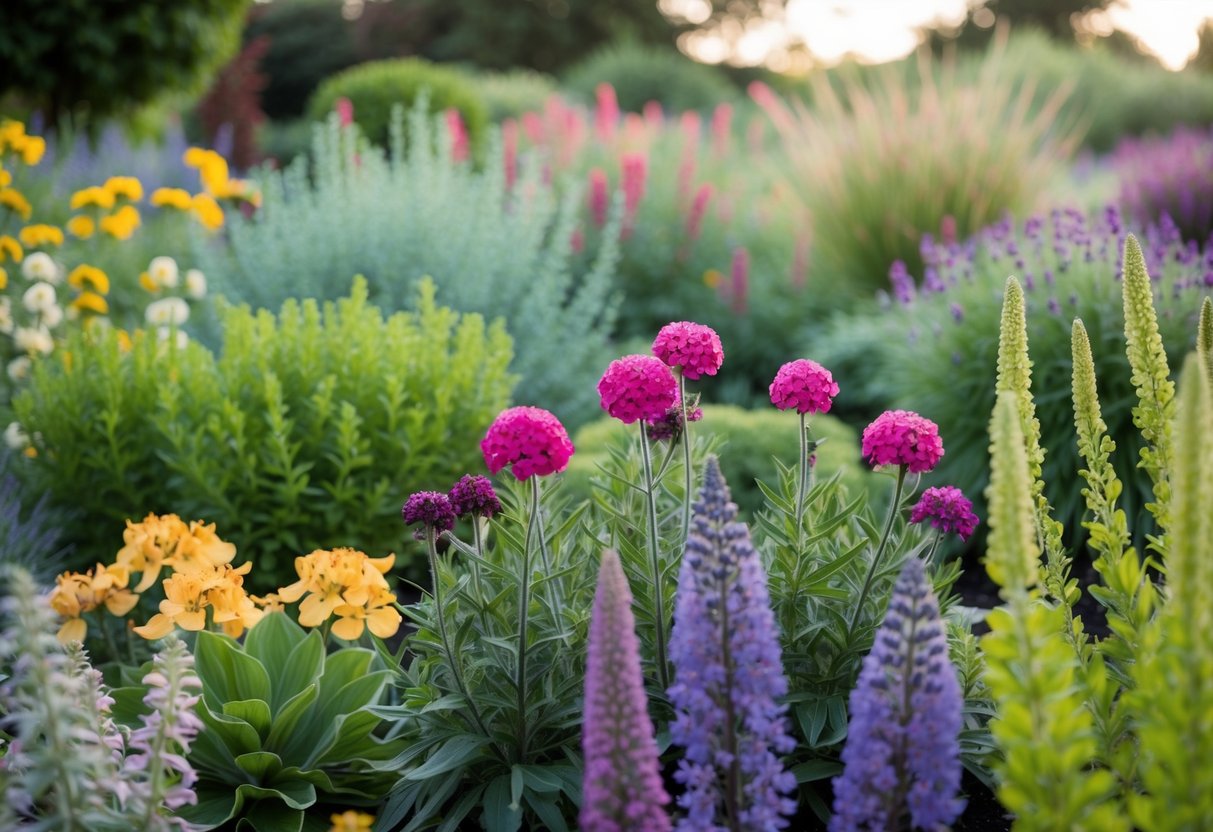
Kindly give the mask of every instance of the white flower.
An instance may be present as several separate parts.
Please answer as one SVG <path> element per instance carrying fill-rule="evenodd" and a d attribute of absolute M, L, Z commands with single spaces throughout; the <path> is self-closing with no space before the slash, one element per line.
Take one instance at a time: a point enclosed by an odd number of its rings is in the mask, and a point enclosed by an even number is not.
<path fill-rule="evenodd" d="M 13 336 L 14 342 L 18 349 L 30 354 L 37 352 L 47 354 L 54 350 L 54 340 L 45 326 L 38 327 L 17 327 Z"/>
<path fill-rule="evenodd" d="M 50 255 L 44 252 L 35 252 L 28 255 L 22 262 L 22 273 L 26 280 L 35 281 L 44 281 L 54 284 L 58 284 L 62 278 L 60 269 Z"/>
<path fill-rule="evenodd" d="M 183 330 L 176 330 L 175 339 L 175 344 L 177 349 L 184 349 L 189 340 L 188 336 Z M 162 327 L 157 330 L 158 340 L 165 344 L 173 335 L 173 330 L 168 327 Z"/>
<path fill-rule="evenodd" d="M 0 333 L 9 334 L 13 333 L 14 323 L 12 316 L 11 301 L 7 296 L 0 298 Z"/>
<path fill-rule="evenodd" d="M 186 272 L 185 279 L 185 290 L 188 296 L 194 299 L 201 299 L 205 297 L 207 293 L 207 281 L 205 275 L 199 269 L 191 269 Z"/>
<path fill-rule="evenodd" d="M 179 281 L 179 272 L 177 263 L 173 258 L 166 256 L 159 256 L 152 259 L 148 268 L 148 274 L 151 280 L 159 286 L 166 288 L 175 288 Z"/>
<path fill-rule="evenodd" d="M 183 299 L 171 297 L 155 301 L 149 304 L 146 310 L 145 316 L 147 323 L 153 326 L 170 326 L 175 325 L 179 326 L 185 323 L 189 317 L 189 306 Z"/>
<path fill-rule="evenodd" d="M 31 312 L 41 312 L 57 304 L 57 297 L 54 287 L 46 282 L 36 282 L 25 291 L 22 301 L 25 308 Z"/>
<path fill-rule="evenodd" d="M 7 372 L 9 376 L 13 381 L 18 382 L 22 381 L 28 377 L 32 364 L 31 359 L 27 356 L 21 356 L 11 361 L 7 367 Z"/>
<path fill-rule="evenodd" d="M 30 445 L 30 439 L 19 423 L 13 422 L 8 425 L 4 431 L 4 439 L 5 443 L 10 449 L 17 450 L 22 450 Z"/>
<path fill-rule="evenodd" d="M 41 317 L 43 325 L 53 329 L 63 322 L 64 314 L 63 309 L 57 305 L 51 305 L 42 310 Z"/>

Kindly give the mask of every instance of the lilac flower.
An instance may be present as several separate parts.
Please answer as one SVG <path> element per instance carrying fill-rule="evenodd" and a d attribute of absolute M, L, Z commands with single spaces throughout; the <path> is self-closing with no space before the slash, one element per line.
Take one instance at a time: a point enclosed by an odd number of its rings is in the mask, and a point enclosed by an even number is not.
<path fill-rule="evenodd" d="M 603 553 L 590 628 L 582 741 L 585 760 L 580 825 L 582 832 L 668 832 L 671 823 L 664 807 L 670 800 L 661 780 L 653 725 L 648 714 L 634 621 L 631 610 L 632 596 L 617 554 L 609 550 Z"/>
<path fill-rule="evenodd" d="M 765 572 L 745 524 L 736 521 L 737 511 L 715 458 L 709 457 L 680 574 L 670 652 L 677 678 L 668 691 L 677 713 L 671 728 L 672 741 L 686 749 L 674 778 L 687 788 L 677 801 L 688 814 L 678 823 L 679 832 L 721 832 L 731 827 L 753 832 L 785 828 L 796 803 L 786 796 L 795 789 L 795 780 L 778 759 L 795 747 L 786 725 L 785 707 L 777 702 L 788 690 L 781 663 L 778 634 L 770 606 Z M 728 713 L 736 714 L 730 726 Z"/>
<path fill-rule="evenodd" d="M 845 771 L 834 780 L 834 814 L 830 826 L 831 832 L 896 828 L 907 810 L 912 828 L 933 829 L 949 826 L 961 812 L 965 802 L 956 796 L 961 777 L 958 736 L 962 725 L 962 700 L 956 673 L 948 658 L 946 639 L 937 604 L 920 559 L 911 557 L 902 569 L 871 653 L 865 658 L 856 687 L 851 693 L 848 738 L 842 754 Z"/>

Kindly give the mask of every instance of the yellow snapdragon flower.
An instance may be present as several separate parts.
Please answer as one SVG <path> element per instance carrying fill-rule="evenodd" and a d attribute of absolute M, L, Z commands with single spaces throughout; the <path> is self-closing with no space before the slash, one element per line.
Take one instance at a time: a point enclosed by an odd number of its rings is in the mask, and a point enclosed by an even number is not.
<path fill-rule="evenodd" d="M 20 262 L 24 256 L 23 250 L 19 242 L 13 237 L 6 235 L 0 235 L 0 263 L 4 263 L 6 259 L 16 262 Z"/>
<path fill-rule="evenodd" d="M 187 212 L 192 206 L 192 198 L 188 191 L 178 188 L 161 187 L 155 190 L 151 197 L 151 204 L 156 207 L 168 207 Z"/>
<path fill-rule="evenodd" d="M 80 239 L 88 239 L 94 235 L 96 228 L 95 221 L 90 217 L 83 215 L 78 215 L 71 218 L 66 225 L 67 231 L 74 236 Z"/>
<path fill-rule="evenodd" d="M 351 548 L 339 548 L 332 550 L 316 550 L 306 556 L 297 558 L 295 563 L 299 581 L 278 590 L 278 597 L 282 602 L 291 603 L 302 598 L 299 608 L 298 623 L 305 627 L 317 627 L 336 615 L 338 619 L 333 625 L 332 632 L 340 638 L 357 639 L 368 626 L 375 635 L 385 638 L 395 633 L 402 618 L 393 605 L 396 600 L 384 576 L 394 562 L 394 554 L 375 559 Z"/>
<path fill-rule="evenodd" d="M 60 642 L 83 641 L 87 633 L 87 624 L 81 616 L 103 606 L 114 616 L 124 616 L 138 603 L 138 596 L 127 589 L 130 573 L 119 564 L 103 565 L 98 563 L 96 567 L 85 572 L 63 572 L 56 580 L 56 585 L 49 598 L 50 606 L 65 620 L 57 634 Z"/>
<path fill-rule="evenodd" d="M 24 220 L 28 221 L 32 213 L 32 206 L 23 194 L 19 191 L 10 187 L 6 187 L 0 190 L 0 206 L 6 207 L 18 215 Z"/>
<path fill-rule="evenodd" d="M 140 212 L 131 205 L 124 205 L 112 214 L 103 217 L 98 221 L 99 230 L 121 241 L 129 240 L 133 235 L 135 231 L 141 224 Z"/>
<path fill-rule="evenodd" d="M 200 223 L 207 229 L 213 231 L 222 227 L 224 223 L 224 216 L 223 211 L 212 196 L 205 193 L 195 195 L 192 199 L 192 211 Z"/>
<path fill-rule="evenodd" d="M 36 224 L 23 227 L 19 233 L 20 240 L 26 248 L 36 248 L 50 246 L 61 246 L 64 242 L 64 235 L 62 230 L 58 227 L 46 224 Z"/>
<path fill-rule="evenodd" d="M 134 202 L 142 200 L 144 195 L 142 184 L 137 178 L 129 176 L 113 176 L 108 179 L 102 187 L 111 193 L 115 199 L 124 198 Z"/>
<path fill-rule="evenodd" d="M 90 286 L 98 293 L 104 295 L 108 294 L 110 290 L 110 281 L 105 272 L 94 266 L 86 264 L 80 264 L 69 273 L 67 281 L 70 286 L 78 290 L 84 291 Z"/>

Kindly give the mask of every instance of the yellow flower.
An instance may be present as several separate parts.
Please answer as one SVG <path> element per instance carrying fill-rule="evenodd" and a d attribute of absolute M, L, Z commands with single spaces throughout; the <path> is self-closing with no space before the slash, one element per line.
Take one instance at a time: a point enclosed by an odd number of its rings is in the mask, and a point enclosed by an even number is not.
<path fill-rule="evenodd" d="M 181 537 L 188 533 L 187 525 L 175 514 L 160 516 L 150 512 L 139 524 L 128 519 L 123 535 L 125 545 L 117 552 L 116 561 L 132 572 L 143 572 L 142 579 L 136 587 L 136 592 L 142 592 L 154 584 L 161 570 L 174 553 Z"/>
<path fill-rule="evenodd" d="M 12 179 L 11 173 L 5 170 L 1 164 L 0 166 L 0 188 L 5 188 L 11 185 Z"/>
<path fill-rule="evenodd" d="M 119 564 L 103 565 L 99 563 L 95 568 L 82 573 L 66 572 L 58 576 L 56 586 L 49 598 L 50 606 L 66 620 L 58 632 L 60 642 L 83 641 L 87 631 L 87 625 L 81 616 L 103 606 L 112 614 L 119 617 L 127 614 L 138 603 L 138 596 L 128 590 L 129 572 Z"/>
<path fill-rule="evenodd" d="M 14 262 L 20 262 L 24 256 L 23 250 L 19 242 L 13 237 L 6 235 L 0 235 L 0 263 L 3 263 L 6 259 L 10 259 Z"/>
<path fill-rule="evenodd" d="M 156 294 L 160 289 L 157 283 L 150 277 L 149 273 L 145 271 L 141 273 L 139 280 L 141 287 L 150 293 Z"/>
<path fill-rule="evenodd" d="M 46 224 L 36 224 L 23 227 L 19 233 L 20 241 L 28 248 L 35 248 L 49 246 L 63 246 L 64 238 L 63 231 L 57 227 Z"/>
<path fill-rule="evenodd" d="M 703 275 L 703 281 L 705 285 L 711 288 L 718 288 L 724 280 L 724 276 L 719 270 L 713 269 L 707 269 Z"/>
<path fill-rule="evenodd" d="M 138 210 L 130 205 L 125 205 L 112 214 L 102 217 L 98 223 L 100 230 L 110 235 L 116 239 L 124 241 L 130 239 L 141 223 L 141 219 Z"/>
<path fill-rule="evenodd" d="M 0 122 L 0 154 L 9 148 L 16 149 L 23 144 L 26 137 L 25 128 L 23 123 L 10 119 L 5 119 Z"/>
<path fill-rule="evenodd" d="M 395 607 L 396 597 L 389 589 L 377 589 L 364 605 L 343 604 L 335 608 L 333 612 L 339 618 L 332 626 L 333 635 L 346 640 L 356 640 L 362 636 L 365 627 L 370 629 L 373 634 L 381 638 L 389 638 L 397 632 L 402 620 L 401 614 Z"/>
<path fill-rule="evenodd" d="M 0 291 L 4 291 L 8 285 L 8 277 L 7 270 L 3 268 L 0 268 Z"/>
<path fill-rule="evenodd" d="M 67 279 L 68 284 L 74 288 L 83 291 L 90 285 L 98 293 L 104 295 L 108 294 L 110 290 L 110 281 L 105 272 L 98 268 L 87 264 L 80 264 L 71 271 Z"/>
<path fill-rule="evenodd" d="M 285 605 L 276 593 L 269 593 L 264 596 L 250 596 L 253 600 L 265 613 L 278 612 L 285 612 Z"/>
<path fill-rule="evenodd" d="M 46 147 L 45 139 L 38 136 L 27 136 L 21 151 L 22 159 L 25 165 L 30 166 L 37 165 L 41 160 L 44 154 Z"/>
<path fill-rule="evenodd" d="M 203 193 L 195 195 L 192 199 L 192 211 L 201 224 L 209 230 L 213 231 L 223 226 L 224 220 L 223 212 L 213 197 L 208 194 Z"/>
<path fill-rule="evenodd" d="M 235 179 L 227 179 L 208 188 L 208 192 L 212 194 L 216 199 L 223 199 L 244 200 L 256 205 L 260 204 L 260 195 L 249 180 Z"/>
<path fill-rule="evenodd" d="M 368 625 L 374 633 L 390 631 L 394 633 L 399 624 L 399 615 L 393 607 L 389 612 L 380 608 L 395 601 L 384 575 L 392 566 L 395 555 L 375 559 L 350 548 L 339 548 L 332 550 L 317 550 L 306 556 L 295 559 L 298 582 L 279 589 L 278 595 L 281 601 L 291 603 L 303 597 L 299 607 L 298 624 L 307 627 L 317 627 L 336 614 L 340 620 L 333 625 L 333 633 L 342 638 L 357 638 Z M 394 613 L 396 618 L 395 622 L 390 621 Z"/>
<path fill-rule="evenodd" d="M 119 330 L 117 334 L 118 344 L 120 352 L 125 353 L 129 353 L 132 348 L 132 341 L 129 333 L 125 330 Z"/>
<path fill-rule="evenodd" d="M 90 217 L 82 215 L 77 215 L 69 220 L 66 226 L 69 233 L 80 239 L 89 239 L 95 232 L 95 221 Z"/>
<path fill-rule="evenodd" d="M 90 206 L 95 206 L 103 210 L 110 210 L 114 205 L 114 194 L 103 187 L 92 186 L 73 193 L 70 202 L 71 211 Z"/>
<path fill-rule="evenodd" d="M 154 191 L 151 197 L 151 205 L 158 207 L 169 207 L 184 211 L 189 210 L 192 206 L 192 200 L 188 191 L 178 188 L 161 187 Z"/>
<path fill-rule="evenodd" d="M 185 534 L 181 535 L 179 544 L 170 563 L 177 571 L 199 570 L 230 563 L 236 554 L 236 547 L 232 544 L 221 540 L 215 533 L 216 524 L 212 523 L 208 525 L 198 521 L 191 521 Z"/>
<path fill-rule="evenodd" d="M 22 193 L 15 189 L 7 187 L 0 190 L 0 205 L 8 208 L 20 216 L 24 220 L 28 221 L 32 213 L 32 207 L 29 202 Z"/>
<path fill-rule="evenodd" d="M 149 640 L 162 638 L 176 626 L 189 631 L 199 631 L 206 627 L 207 620 L 206 609 L 211 607 L 214 623 L 224 623 L 224 629 L 230 634 L 240 635 L 245 627 L 254 624 L 262 615 L 243 589 L 243 577 L 251 568 L 251 562 L 236 568 L 226 564 L 191 572 L 176 572 L 162 583 L 166 597 L 159 605 L 159 611 L 145 626 L 133 628 L 136 633 Z"/>
<path fill-rule="evenodd" d="M 69 303 L 69 307 L 82 312 L 88 312 L 100 315 L 104 315 L 108 314 L 108 304 L 106 300 L 102 295 L 89 291 L 85 291 Z"/>
<path fill-rule="evenodd" d="M 111 193 L 115 199 L 124 198 L 134 201 L 142 200 L 144 193 L 142 185 L 137 178 L 128 176 L 113 176 L 108 179 L 102 187 Z"/>
<path fill-rule="evenodd" d="M 183 155 L 183 162 L 186 166 L 194 168 L 200 168 L 205 164 L 209 154 L 213 153 L 213 151 L 198 147 L 189 147 Z"/>
<path fill-rule="evenodd" d="M 329 832 L 368 832 L 372 829 L 375 817 L 369 814 L 352 810 L 348 810 L 339 814 L 335 813 L 330 816 L 331 825 Z"/>

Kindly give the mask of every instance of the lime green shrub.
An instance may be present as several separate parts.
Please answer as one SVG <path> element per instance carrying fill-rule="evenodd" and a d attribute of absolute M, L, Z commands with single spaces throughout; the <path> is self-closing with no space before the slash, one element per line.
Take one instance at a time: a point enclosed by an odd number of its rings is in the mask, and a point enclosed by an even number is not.
<path fill-rule="evenodd" d="M 368 62 L 341 72 L 327 79 L 318 87 L 309 100 L 308 113 L 314 120 L 323 120 L 332 112 L 338 99 L 345 98 L 352 102 L 354 119 L 374 144 L 386 145 L 389 141 L 392 108 L 399 104 L 408 109 L 425 94 L 430 113 L 440 113 L 450 109 L 456 109 L 461 116 L 473 149 L 478 148 L 484 140 L 488 119 L 488 111 L 473 82 L 457 70 L 413 58 Z"/>
<path fill-rule="evenodd" d="M 508 399 L 514 379 L 507 372 L 512 345 L 500 322 L 487 326 L 480 315 L 461 315 L 435 304 L 433 284 L 422 283 L 416 312 L 387 316 L 368 303 L 366 283 L 358 279 L 349 298 L 329 303 L 287 301 L 278 316 L 241 307 L 223 311 L 224 344 L 219 356 L 192 342 L 181 348 L 141 335 L 126 354 L 117 335 L 100 335 L 94 343 L 79 336 L 35 368 L 30 386 L 14 401 L 15 412 L 38 451 L 27 472 L 32 488 L 50 493 L 54 503 L 77 510 L 80 520 L 68 529 L 81 564 L 109 558 L 122 542 L 114 533 L 126 518 L 140 519 L 150 511 L 215 522 L 270 587 L 291 582 L 294 558 L 317 548 L 352 546 L 377 556 L 393 551 L 402 539 L 398 509 L 410 490 L 455 479 L 479 459 L 476 441 Z"/>
<path fill-rule="evenodd" d="M 594 102 L 596 87 L 603 82 L 613 86 L 621 110 L 639 113 L 648 101 L 657 101 L 669 110 L 709 110 L 718 104 L 736 98 L 739 92 L 719 69 L 695 61 L 675 49 L 647 46 L 625 42 L 597 51 L 565 72 L 563 87 L 571 94 L 588 104 Z"/>
<path fill-rule="evenodd" d="M 475 73 L 469 75 L 487 108 L 490 120 L 496 123 L 511 117 L 518 117 L 527 112 L 542 110 L 547 99 L 558 91 L 556 83 L 552 76 L 526 69 L 513 69 L 508 71 Z"/>

